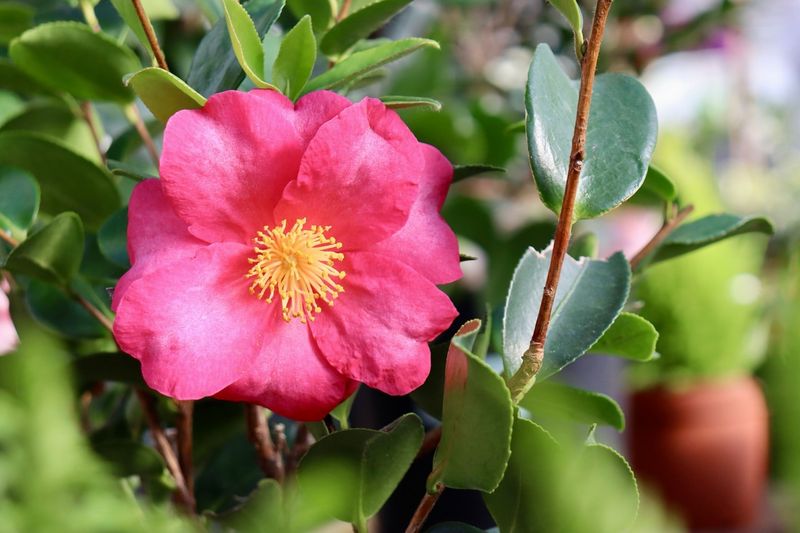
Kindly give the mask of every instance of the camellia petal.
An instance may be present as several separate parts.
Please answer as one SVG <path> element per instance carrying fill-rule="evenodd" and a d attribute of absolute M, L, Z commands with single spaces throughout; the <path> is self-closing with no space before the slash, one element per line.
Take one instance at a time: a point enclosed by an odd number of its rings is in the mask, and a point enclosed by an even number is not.
<path fill-rule="evenodd" d="M 267 327 L 269 332 L 259 353 L 252 361 L 244 377 L 219 393 L 216 398 L 260 404 L 283 416 L 302 421 L 320 420 L 332 409 L 354 392 L 357 383 L 342 376 L 325 361 L 316 345 L 307 325 L 297 320 L 285 322 L 278 312 L 272 312 L 271 320 Z"/>
<path fill-rule="evenodd" d="M 430 353 L 427 343 L 447 329 L 458 313 L 444 293 L 410 267 L 394 259 L 368 252 L 350 252 L 343 261 L 347 274 L 345 290 L 330 308 L 325 308 L 310 325 L 318 345 L 327 361 L 344 375 L 390 394 L 406 394 L 423 383 L 430 370 Z"/>
<path fill-rule="evenodd" d="M 410 266 L 435 284 L 445 284 L 459 279 L 462 275 L 460 267 L 458 244 L 455 234 L 441 216 L 439 212 L 444 202 L 453 174 L 453 167 L 445 157 L 435 148 L 421 143 L 420 148 L 424 154 L 426 165 L 420 181 L 420 192 L 402 229 L 387 239 L 378 243 L 368 250 L 391 257 Z"/>
<path fill-rule="evenodd" d="M 8 296 L 6 294 L 9 289 L 8 283 L 0 277 L 0 356 L 9 353 L 16 349 L 19 343 L 19 339 L 10 314 L 10 308 Z"/>
<path fill-rule="evenodd" d="M 114 334 L 121 348 L 141 361 L 143 375 L 149 386 L 163 394 L 182 400 L 191 400 L 213 395 L 242 377 L 251 366 L 255 355 L 261 349 L 269 320 L 263 303 L 248 293 L 246 280 L 243 273 L 247 270 L 247 258 L 252 250 L 246 246 L 233 243 L 219 243 L 204 247 L 198 247 L 195 255 L 152 272 L 133 282 L 119 304 L 114 325 Z"/>
<path fill-rule="evenodd" d="M 163 193 L 160 180 L 150 179 L 137 184 L 132 193 L 128 209 L 128 234 L 127 241 L 128 253 L 133 267 L 124 274 L 115 287 L 112 299 L 112 310 L 116 310 L 118 305 L 130 284 L 148 273 L 170 264 L 175 261 L 193 256 L 199 247 L 208 245 L 192 236 L 188 231 L 185 223 L 175 213 L 170 203 Z"/>
<path fill-rule="evenodd" d="M 405 223 L 418 191 L 417 183 L 424 167 L 424 161 L 417 141 L 395 112 L 388 109 L 378 100 L 366 99 L 343 111 L 320 128 L 304 153 L 297 179 L 288 185 L 275 211 L 275 221 L 286 220 L 290 223 L 299 218 L 306 218 L 310 224 L 332 227 L 332 233 L 343 245 L 345 250 L 362 248 L 386 238 L 400 229 Z"/>

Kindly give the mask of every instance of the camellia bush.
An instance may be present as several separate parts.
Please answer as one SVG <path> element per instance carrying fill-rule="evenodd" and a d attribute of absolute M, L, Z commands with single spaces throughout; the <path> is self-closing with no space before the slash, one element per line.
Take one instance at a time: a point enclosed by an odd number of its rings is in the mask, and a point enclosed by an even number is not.
<path fill-rule="evenodd" d="M 396 110 L 415 108 L 435 114 L 443 106 L 425 94 L 385 95 L 374 85 L 388 64 L 416 52 L 440 48 L 434 39 L 375 37 L 411 0 L 295 0 L 201 1 L 200 9 L 213 24 L 190 50 L 191 66 L 183 80 L 170 70 L 151 20 L 173 17 L 171 2 L 110 0 L 126 27 L 122 36 L 104 32 L 95 12 L 113 7 L 82 0 L 71 8 L 0 2 L 0 276 L 0 348 L 9 353 L 0 362 L 0 531 L 311 531 L 338 519 L 361 533 L 380 527 L 369 519 L 405 493 L 412 464 L 430 469 L 413 491 L 415 510 L 402 525 L 381 520 L 384 531 L 475 531 L 475 526 L 431 519 L 438 498 L 451 488 L 477 491 L 500 532 L 649 530 L 663 518 L 641 495 L 625 458 L 595 437 L 596 426 L 625 427 L 624 413 L 612 398 L 548 379 L 585 354 L 604 353 L 646 364 L 655 354 L 657 331 L 630 303 L 631 285 L 645 268 L 741 233 L 773 231 L 766 218 L 716 214 L 694 219 L 671 178 L 649 163 L 657 142 L 656 108 L 644 87 L 631 75 L 595 72 L 611 0 L 599 0 L 587 28 L 575 0 L 551 2 L 572 29 L 581 77 L 571 80 L 547 43 L 536 47 L 527 79 L 524 120 L 511 129 L 525 132 L 531 169 L 542 201 L 558 218 L 551 244 L 525 250 L 508 282 L 503 308 L 471 315 L 453 305 L 448 286 L 462 277 L 459 240 L 440 213 L 451 183 L 502 168 L 449 161 L 436 147 L 419 141 Z M 597 258 L 593 238 L 572 238 L 573 225 L 643 198 L 662 207 L 664 224 L 637 255 Z M 371 389 L 406 398 L 404 413 L 383 428 L 351 427 L 354 399 Z M 83 21 L 61 20 L 60 13 L 82 13 Z M 365 87 L 374 97 L 348 97 Z"/>

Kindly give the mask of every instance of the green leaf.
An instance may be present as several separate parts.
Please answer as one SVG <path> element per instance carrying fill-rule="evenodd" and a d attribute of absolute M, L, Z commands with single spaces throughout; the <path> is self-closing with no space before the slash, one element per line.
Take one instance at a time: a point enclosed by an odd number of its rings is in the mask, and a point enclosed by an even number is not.
<path fill-rule="evenodd" d="M 595 516 L 597 531 L 606 531 L 610 532 L 629 531 L 637 516 L 640 503 L 638 485 L 632 469 L 622 455 L 612 448 L 604 444 L 597 444 L 593 443 L 584 447 L 583 451 L 577 461 L 576 468 L 578 472 L 594 469 L 596 473 L 592 481 L 594 490 L 605 492 L 605 499 L 610 500 L 613 505 L 603 504 L 601 497 L 599 506 L 597 501 L 592 501 L 588 498 L 584 498 L 576 512 L 586 516 Z M 586 509 L 585 514 L 581 509 Z"/>
<path fill-rule="evenodd" d="M 83 307 L 62 290 L 51 284 L 31 279 L 25 292 L 26 305 L 34 319 L 47 328 L 52 330 L 67 338 L 73 339 L 102 338 L 108 333 L 100 323 Z"/>
<path fill-rule="evenodd" d="M 310 16 L 313 28 L 315 34 L 319 35 L 327 31 L 330 27 L 334 20 L 334 14 L 337 9 L 336 0 L 287 0 L 287 6 L 295 17 L 300 20 L 306 14 Z"/>
<path fill-rule="evenodd" d="M 228 32 L 226 20 L 219 20 L 202 40 L 195 53 L 187 80 L 188 85 L 207 98 L 212 94 L 228 90 L 237 89 L 245 77 L 245 73 L 239 63 Z M 284 5 L 283 0 L 251 0 L 243 5 L 256 29 L 259 40 L 263 38 L 280 14 Z"/>
<path fill-rule="evenodd" d="M 331 410 L 330 415 L 339 422 L 342 429 L 349 429 L 349 416 L 354 401 L 358 393 L 358 389 L 349 396 L 349 397 L 333 409 Z"/>
<path fill-rule="evenodd" d="M 312 30 L 311 17 L 306 15 L 284 36 L 276 59 L 273 65 L 272 76 L 273 81 L 278 88 L 291 99 L 295 100 L 300 94 L 311 74 L 316 60 L 316 41 Z"/>
<path fill-rule="evenodd" d="M 642 265 L 670 259 L 734 236 L 749 233 L 760 233 L 771 235 L 775 232 L 771 221 L 764 217 L 742 217 L 730 214 L 713 214 L 681 225 L 668 235 L 650 259 L 644 260 Z"/>
<path fill-rule="evenodd" d="M 392 17 L 409 4 L 412 0 L 377 0 L 352 13 L 337 23 L 325 34 L 320 43 L 320 47 L 323 53 L 328 56 L 339 56 L 360 40 L 367 37 L 382 26 Z"/>
<path fill-rule="evenodd" d="M 611 325 L 621 311 L 629 293 L 631 275 L 629 265 L 621 253 L 616 253 L 606 261 L 583 259 L 577 261 L 569 256 L 565 257 L 552 311 L 550 324 L 545 344 L 544 360 L 536 379 L 541 380 L 557 372 L 584 354 L 603 334 Z M 521 365 L 522 355 L 529 346 L 538 313 L 551 256 L 552 248 L 548 247 L 542 254 L 531 248 L 523 256 L 512 278 L 505 309 L 503 324 L 504 367 L 507 376 L 512 376 Z"/>
<path fill-rule="evenodd" d="M 303 94 L 322 89 L 336 89 L 346 85 L 360 77 L 366 73 L 407 55 L 423 47 L 430 47 L 439 49 L 439 44 L 433 40 L 418 38 L 408 38 L 377 45 L 369 49 L 354 53 L 343 60 L 327 71 L 309 81 L 303 91 Z"/>
<path fill-rule="evenodd" d="M 625 420 L 623 412 L 617 402 L 608 396 L 603 394 L 572 387 L 551 381 L 536 383 L 518 404 L 530 411 L 534 416 L 547 418 L 552 417 L 562 418 L 588 424 L 601 424 L 610 426 L 621 432 L 625 426 Z"/>
<path fill-rule="evenodd" d="M 673 202 L 677 199 L 677 189 L 675 184 L 663 171 L 651 164 L 648 168 L 643 185 L 630 200 L 643 203 L 654 203 L 654 201 L 661 203 L 666 202 L 668 203 Z"/>
<path fill-rule="evenodd" d="M 511 432 L 513 420 L 513 406 L 509 391 L 501 377 L 471 351 L 481 324 L 480 320 L 471 320 L 460 328 L 451 342 L 446 361 L 442 421 L 442 436 L 433 461 L 433 468 L 427 482 L 429 492 L 434 492 L 440 484 L 454 488 L 480 490 L 486 492 L 492 492 L 502 480 L 510 452 Z"/>
<path fill-rule="evenodd" d="M 153 59 L 154 56 L 146 35 L 135 9 L 133 2 L 129 0 L 111 0 L 111 2 L 125 23 L 134 33 L 142 46 Z M 177 19 L 180 14 L 178 10 L 170 0 L 142 0 L 142 7 L 150 20 L 170 20 Z"/>
<path fill-rule="evenodd" d="M 470 177 L 487 173 L 505 173 L 506 171 L 504 168 L 490 165 L 455 165 L 454 168 L 453 183 L 463 180 Z"/>
<path fill-rule="evenodd" d="M 206 99 L 179 78 L 169 72 L 159 68 L 150 67 L 139 71 L 126 79 L 126 84 L 130 85 L 138 96 L 158 120 L 165 123 L 176 112 L 185 109 L 199 109 L 205 105 Z"/>
<path fill-rule="evenodd" d="M 125 177 L 137 182 L 154 177 L 158 177 L 157 173 L 149 171 L 135 164 L 124 163 L 113 159 L 107 159 L 106 163 L 108 168 L 113 175 Z"/>
<path fill-rule="evenodd" d="M 631 313 L 623 312 L 616 319 L 603 335 L 589 350 L 590 352 L 618 356 L 637 361 L 645 362 L 654 358 L 657 340 L 659 335 L 654 326 L 648 321 L 642 317 Z"/>
<path fill-rule="evenodd" d="M 0 2 L 0 45 L 6 45 L 13 39 L 28 29 L 33 25 L 35 10 L 31 7 L 27 5 L 15 2 Z"/>
<path fill-rule="evenodd" d="M 92 450 L 108 463 L 116 476 L 125 477 L 136 475 L 152 477 L 161 475 L 165 467 L 164 463 L 160 455 L 152 448 L 141 443 L 119 438 L 92 443 Z"/>
<path fill-rule="evenodd" d="M 264 80 L 264 53 L 261 43 L 261 37 L 253 21 L 243 6 L 236 0 L 223 0 L 223 5 L 226 24 L 235 56 L 246 75 L 257 88 L 276 88 Z"/>
<path fill-rule="evenodd" d="M 573 30 L 576 56 L 580 59 L 583 55 L 582 49 L 584 40 L 582 30 L 583 23 L 582 12 L 576 0 L 550 0 L 550 2 L 567 20 Z"/>
<path fill-rule="evenodd" d="M 13 40 L 9 48 L 9 55 L 16 65 L 39 82 L 56 91 L 65 91 L 80 100 L 95 100 L 125 103 L 133 101 L 133 94 L 122 82 L 123 75 L 141 69 L 140 61 L 131 50 L 119 44 L 112 38 L 103 33 L 94 33 L 87 25 L 73 22 L 53 22 L 37 26 Z"/>
<path fill-rule="evenodd" d="M 568 248 L 568 254 L 574 258 L 577 259 L 584 257 L 592 258 L 596 256 L 598 251 L 598 238 L 596 234 L 591 232 L 588 232 L 573 239 Z"/>
<path fill-rule="evenodd" d="M 11 230 L 15 229 L 24 231 L 31 227 L 39 210 L 40 194 L 39 187 L 35 180 L 26 172 L 13 168 L 0 166 L 0 227 Z"/>
<path fill-rule="evenodd" d="M 138 386 L 146 386 L 141 373 L 141 367 L 139 361 L 133 357 L 120 353 L 100 353 L 76 358 L 72 362 L 72 370 L 82 388 L 87 387 L 97 382 L 106 381 L 115 382 Z"/>
<path fill-rule="evenodd" d="M 620 74 L 602 74 L 595 81 L 587 132 L 585 156 L 578 187 L 575 208 L 575 220 L 595 217 L 616 207 L 636 192 L 644 180 L 656 140 L 657 124 L 655 106 L 646 90 L 636 79 Z M 532 170 L 544 204 L 556 213 L 560 212 L 568 168 L 577 105 L 578 87 L 562 70 L 549 47 L 543 44 L 536 48 L 530 70 L 525 99 L 527 112 L 526 127 Z"/>
<path fill-rule="evenodd" d="M 432 111 L 440 111 L 442 107 L 441 102 L 430 98 L 410 96 L 382 96 L 378 98 L 389 108 L 394 109 L 421 108 L 426 108 Z"/>
<path fill-rule="evenodd" d="M 20 94 L 28 96 L 38 94 L 52 95 L 53 91 L 41 84 L 11 62 L 8 58 L 0 57 L 0 89 L 8 90 Z"/>
<path fill-rule="evenodd" d="M 55 214 L 65 211 L 74 211 L 79 214 L 87 228 L 95 229 L 120 206 L 120 197 L 110 173 L 62 144 L 39 134 L 24 132 L 0 132 L 0 163 L 23 168 L 35 176 L 42 190 L 41 210 L 48 213 Z"/>
<path fill-rule="evenodd" d="M 337 480 L 336 492 L 344 497 L 349 504 L 333 514 L 338 519 L 360 524 L 379 510 L 392 493 L 412 463 L 421 445 L 424 432 L 420 419 L 415 414 L 407 414 L 397 420 L 383 431 L 360 429 L 338 431 L 319 440 L 307 453 L 300 464 L 298 475 L 301 490 L 305 490 L 319 477 L 316 473 L 332 468 L 340 469 L 341 474 Z"/>
<path fill-rule="evenodd" d="M 105 258 L 116 265 L 125 268 L 130 268 L 130 262 L 127 250 L 127 233 L 128 211 L 126 206 L 113 214 L 109 218 L 100 228 L 97 235 L 97 240 L 100 251 Z"/>
<path fill-rule="evenodd" d="M 262 531 L 287 531 L 288 526 L 285 514 L 283 492 L 279 483 L 273 479 L 262 479 L 256 489 L 239 508 L 222 517 L 221 521 L 227 531 L 255 532 Z"/>
<path fill-rule="evenodd" d="M 27 275 L 45 281 L 63 285 L 67 284 L 71 277 L 76 274 L 79 268 L 83 251 L 83 227 L 79 215 L 68 212 L 57 216 L 48 224 L 33 234 L 11 251 L 3 267 L 16 274 Z"/>

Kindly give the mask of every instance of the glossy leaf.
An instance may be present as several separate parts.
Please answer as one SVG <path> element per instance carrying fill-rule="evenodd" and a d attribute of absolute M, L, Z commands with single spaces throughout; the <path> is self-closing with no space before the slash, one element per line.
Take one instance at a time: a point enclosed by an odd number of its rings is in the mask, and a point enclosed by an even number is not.
<path fill-rule="evenodd" d="M 13 2 L 0 2 L 0 45 L 7 45 L 11 40 L 30 28 L 33 24 L 35 10 L 30 6 L 21 3 Z"/>
<path fill-rule="evenodd" d="M 123 383 L 138 386 L 146 386 L 141 373 L 141 367 L 139 361 L 131 356 L 120 353 L 99 353 L 76 358 L 72 362 L 72 370 L 82 387 L 88 386 L 94 383 L 104 381 Z"/>
<path fill-rule="evenodd" d="M 310 16 L 306 15 L 284 36 L 276 59 L 273 65 L 272 78 L 275 85 L 293 101 L 297 98 L 311 75 L 316 59 L 316 40 L 314 35 Z"/>
<path fill-rule="evenodd" d="M 360 40 L 367 37 L 382 26 L 392 17 L 409 4 L 412 0 L 377 0 L 351 13 L 332 27 L 321 40 L 320 45 L 322 52 L 328 56 L 337 56 L 343 53 Z"/>
<path fill-rule="evenodd" d="M 588 351 L 595 353 L 618 356 L 637 361 L 647 361 L 654 358 L 657 340 L 659 335 L 654 326 L 648 321 L 642 317 L 631 313 L 623 312 L 618 316 L 614 322 L 603 335 Z"/>
<path fill-rule="evenodd" d="M 677 189 L 675 184 L 663 171 L 651 164 L 648 168 L 646 176 L 643 184 L 639 191 L 632 197 L 632 201 L 638 201 L 642 202 L 655 200 L 659 202 L 674 202 L 677 198 Z"/>
<path fill-rule="evenodd" d="M 644 180 L 656 141 L 657 125 L 655 106 L 646 90 L 636 79 L 620 74 L 604 74 L 596 77 L 587 132 L 585 159 L 579 182 L 575 207 L 575 220 L 595 217 L 616 207 L 636 192 Z M 560 212 L 568 168 L 577 103 L 578 87 L 562 70 L 549 47 L 543 44 L 536 48 L 530 70 L 525 100 L 527 113 L 526 128 L 532 169 L 542 201 L 556 213 Z"/>
<path fill-rule="evenodd" d="M 576 0 L 550 0 L 550 2 L 568 21 L 573 31 L 576 55 L 579 58 L 583 56 L 582 48 L 584 39 L 583 36 L 583 19 L 581 10 Z"/>
<path fill-rule="evenodd" d="M 327 31 L 330 27 L 334 20 L 334 14 L 338 6 L 335 0 L 287 0 L 287 6 L 295 17 L 299 19 L 306 15 L 310 15 L 313 28 L 314 34 L 321 34 Z"/>
<path fill-rule="evenodd" d="M 206 97 L 215 93 L 238 88 L 245 77 L 245 73 L 239 63 L 228 33 L 226 20 L 220 19 L 202 40 L 193 58 L 189 74 L 186 80 L 187 84 Z M 260 42 L 281 13 L 284 4 L 283 0 L 251 0 L 243 5 L 254 25 Z"/>
<path fill-rule="evenodd" d="M 40 199 L 40 191 L 38 185 L 31 175 L 19 169 L 8 167 L 0 167 L 0 228 L 23 230 L 27 230 L 33 223 L 38 212 Z"/>
<path fill-rule="evenodd" d="M 108 171 L 76 153 L 60 143 L 41 135 L 27 132 L 0 133 L 0 163 L 23 168 L 35 176 L 42 190 L 41 210 L 48 213 L 55 214 L 65 211 L 74 211 L 79 214 L 87 228 L 95 229 L 120 206 L 120 198 L 112 177 Z"/>
<path fill-rule="evenodd" d="M 430 98 L 409 96 L 382 96 L 378 98 L 389 108 L 395 109 L 418 108 L 426 108 L 432 111 L 440 111 L 442 107 L 441 102 Z"/>
<path fill-rule="evenodd" d="M 666 260 L 682 255 L 731 237 L 747 233 L 761 233 L 769 235 L 774 234 L 774 228 L 771 222 L 765 217 L 742 217 L 730 214 L 713 214 L 681 225 L 668 235 L 651 259 L 646 259 L 643 264 Z"/>
<path fill-rule="evenodd" d="M 551 417 L 562 418 L 586 424 L 600 424 L 610 426 L 621 432 L 625 426 L 625 420 L 623 412 L 615 400 L 606 395 L 599 393 L 572 387 L 551 381 L 536 383 L 518 404 L 529 411 L 536 417 L 543 417 L 547 420 Z"/>
<path fill-rule="evenodd" d="M 152 58 L 153 53 L 132 1 L 128 0 L 111 0 L 112 4 L 126 24 L 134 33 L 142 46 Z M 181 14 L 170 0 L 141 0 L 142 6 L 149 19 L 153 21 L 158 20 L 170 20 L 177 19 Z"/>
<path fill-rule="evenodd" d="M 341 471 L 336 488 L 338 493 L 344 496 L 349 505 L 335 512 L 336 518 L 354 523 L 362 523 L 381 508 L 409 468 L 421 445 L 424 433 L 422 423 L 415 414 L 407 414 L 400 418 L 383 431 L 360 429 L 338 431 L 321 439 L 310 449 L 302 460 L 298 473 L 301 490 L 307 490 L 321 471 L 336 468 Z"/>
<path fill-rule="evenodd" d="M 126 84 L 132 87 L 135 92 L 156 118 L 165 123 L 176 112 L 185 109 L 199 109 L 205 105 L 206 99 L 176 76 L 160 68 L 150 67 L 139 71 L 126 79 Z"/>
<path fill-rule="evenodd" d="M 457 182 L 473 176 L 489 173 L 504 173 L 507 171 L 503 168 L 490 165 L 455 165 L 454 168 L 453 183 Z"/>
<path fill-rule="evenodd" d="M 100 228 L 97 235 L 97 241 L 100 251 L 107 260 L 123 268 L 130 268 L 130 262 L 127 249 L 127 227 L 128 215 L 127 206 L 114 213 Z"/>
<path fill-rule="evenodd" d="M 133 94 L 122 82 L 123 76 L 142 67 L 139 60 L 131 50 L 119 44 L 112 38 L 103 33 L 95 33 L 87 25 L 73 22 L 54 22 L 39 25 L 13 40 L 9 48 L 9 55 L 16 65 L 39 82 L 56 91 L 64 91 L 81 100 L 98 100 L 125 103 L 133 100 Z"/>
<path fill-rule="evenodd" d="M 544 360 L 536 379 L 545 379 L 586 353 L 611 325 L 621 311 L 629 292 L 631 275 L 628 261 L 618 252 L 605 261 L 585 259 L 577 261 L 569 256 L 565 257 L 551 315 L 551 319 L 545 346 Z M 524 351 L 529 347 L 537 316 L 551 255 L 552 248 L 548 247 L 542 254 L 531 248 L 524 254 L 513 275 L 507 299 L 503 322 L 504 367 L 507 376 L 511 376 L 519 369 Z"/>
<path fill-rule="evenodd" d="M 495 489 L 502 479 L 510 453 L 511 432 L 513 419 L 513 406 L 510 393 L 502 378 L 479 357 L 472 353 L 472 348 L 481 325 L 480 320 L 472 320 L 462 325 L 450 343 L 445 370 L 444 395 L 442 413 L 442 436 L 433 461 L 433 468 L 427 483 L 429 492 L 435 491 L 439 484 L 454 488 L 472 489 L 490 492 Z"/>
<path fill-rule="evenodd" d="M 265 88 L 275 88 L 272 84 L 264 81 L 264 53 L 261 43 L 261 37 L 253 21 L 248 13 L 237 0 L 223 0 L 224 16 L 234 53 L 239 63 L 246 75 L 256 87 Z"/>
<path fill-rule="evenodd" d="M 34 233 L 12 250 L 3 267 L 16 274 L 26 275 L 45 281 L 65 285 L 77 272 L 81 261 L 83 249 L 83 226 L 79 217 L 74 213 L 67 212 L 57 216 L 48 224 Z"/>
<path fill-rule="evenodd" d="M 396 60 L 424 47 L 440 48 L 438 43 L 429 39 L 415 38 L 407 38 L 399 40 L 381 44 L 371 48 L 352 54 L 327 71 L 309 81 L 303 91 L 305 93 L 322 89 L 335 89 L 345 86 L 363 75 L 388 63 Z"/>

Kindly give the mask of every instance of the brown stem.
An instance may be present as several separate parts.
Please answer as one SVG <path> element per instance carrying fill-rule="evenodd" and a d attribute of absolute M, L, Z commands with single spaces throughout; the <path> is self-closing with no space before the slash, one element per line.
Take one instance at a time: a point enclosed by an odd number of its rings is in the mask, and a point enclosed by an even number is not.
<path fill-rule="evenodd" d="M 144 9 L 140 0 L 132 0 L 135 9 L 140 22 L 144 30 L 151 49 L 159 67 L 164 70 L 169 70 L 163 53 L 160 47 L 152 25 Z"/>
<path fill-rule="evenodd" d="M 88 126 L 102 163 L 106 165 L 106 157 L 102 147 L 97 125 L 93 117 L 91 102 L 81 102 L 80 107 L 84 120 Z"/>
<path fill-rule="evenodd" d="M 642 261 L 660 245 L 667 236 L 691 214 L 694 208 L 693 205 L 688 205 L 676 213 L 671 219 L 667 220 L 661 228 L 641 250 L 634 255 L 630 262 L 631 270 L 636 271 Z"/>
<path fill-rule="evenodd" d="M 137 107 L 133 104 L 126 107 L 126 114 L 129 120 L 134 126 L 137 132 L 141 138 L 150 157 L 157 168 L 159 164 L 159 155 L 155 144 L 147 128 Z"/>
<path fill-rule="evenodd" d="M 177 422 L 178 454 L 179 462 L 182 473 L 185 480 L 187 489 L 192 496 L 194 495 L 194 487 L 193 464 L 192 456 L 193 454 L 193 415 L 194 401 L 176 401 L 178 409 Z"/>
<path fill-rule="evenodd" d="M 152 397 L 141 389 L 136 389 L 136 393 L 142 407 L 143 413 L 157 450 L 163 457 L 167 467 L 174 479 L 177 487 L 176 492 L 176 498 L 179 504 L 183 506 L 190 514 L 194 512 L 195 504 L 194 499 L 189 491 L 178 460 L 175 453 L 168 440 L 160 424 L 154 401 Z"/>
<path fill-rule="evenodd" d="M 113 332 L 113 324 L 111 320 L 83 296 L 75 291 L 69 289 L 68 291 L 71 297 L 74 299 L 83 307 L 106 329 Z"/>
<path fill-rule="evenodd" d="M 435 487 L 435 492 L 431 493 L 426 492 L 419 504 L 414 514 L 405 531 L 405 533 L 418 533 L 421 529 L 427 519 L 438 499 L 444 490 L 444 486 L 440 484 Z"/>
<path fill-rule="evenodd" d="M 337 14 L 336 21 L 338 22 L 345 18 L 349 11 L 352 1 L 353 0 L 344 0 L 342 4 L 341 8 Z"/>
<path fill-rule="evenodd" d="M 259 465 L 266 476 L 282 482 L 284 477 L 284 473 L 282 465 L 282 460 L 278 457 L 278 453 L 272 440 L 266 420 L 260 407 L 254 404 L 246 404 L 245 408 L 246 412 L 246 419 L 248 431 L 248 437 L 256 449 Z"/>
<path fill-rule="evenodd" d="M 16 239 L 6 233 L 1 228 L 0 230 L 0 238 L 12 247 L 16 247 L 19 243 Z"/>
<path fill-rule="evenodd" d="M 576 117 L 565 190 L 555 236 L 547 277 L 545 283 L 536 323 L 529 347 L 523 355 L 521 366 L 508 383 L 515 403 L 523 396 L 532 383 L 535 376 L 541 366 L 544 354 L 544 346 L 561 270 L 570 240 L 578 184 L 585 154 L 586 133 L 591 103 L 592 91 L 597 61 L 606 21 L 613 0 L 598 0 L 592 26 L 591 35 L 584 55 L 581 61 L 581 75 Z"/>
<path fill-rule="evenodd" d="M 290 477 L 295 472 L 300 461 L 313 444 L 313 439 L 306 424 L 300 424 L 297 429 L 293 445 L 290 451 L 286 465 L 286 477 Z"/>

